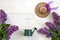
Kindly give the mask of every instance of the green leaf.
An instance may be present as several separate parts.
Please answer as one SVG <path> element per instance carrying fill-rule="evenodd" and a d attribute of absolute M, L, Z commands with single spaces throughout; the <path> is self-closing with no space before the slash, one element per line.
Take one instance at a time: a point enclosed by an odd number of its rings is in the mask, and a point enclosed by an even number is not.
<path fill-rule="evenodd" d="M 2 25 L 0 23 L 0 31 L 2 29 Z"/>
<path fill-rule="evenodd" d="M 4 40 L 7 36 L 6 37 L 7 34 L 4 30 L 2 33 L 3 35 Z"/>
<path fill-rule="evenodd" d="M 50 32 L 52 36 L 56 36 L 56 34 L 53 30 L 49 30 L 49 32 Z"/>
<path fill-rule="evenodd" d="M 5 27 L 9 27 L 11 25 L 9 24 L 0 24 L 0 40 L 6 40 L 7 34 L 5 30 L 4 29 Z"/>
<path fill-rule="evenodd" d="M 59 37 L 52 37 L 52 40 L 59 40 Z"/>
<path fill-rule="evenodd" d="M 11 25 L 9 24 L 0 24 L 0 30 L 1 30 L 6 27 L 9 27 Z"/>
<path fill-rule="evenodd" d="M 48 31 L 52 34 L 56 33 L 52 30 L 50 30 Z"/>
<path fill-rule="evenodd" d="M 58 34 L 60 34 L 60 26 L 57 30 Z"/>
<path fill-rule="evenodd" d="M 6 27 L 10 26 L 10 24 L 1 24 L 2 27 Z"/>
<path fill-rule="evenodd" d="M 4 39 L 3 37 L 2 40 L 6 40 L 6 38 Z"/>
<path fill-rule="evenodd" d="M 0 39 L 3 38 L 2 30 L 0 30 Z"/>
<path fill-rule="evenodd" d="M 6 27 L 9 27 L 11 25 L 9 24 L 1 24 L 2 28 L 2 29 Z"/>
<path fill-rule="evenodd" d="M 7 34 L 5 31 L 1 30 L 0 31 L 0 39 L 2 40 L 6 40 Z"/>

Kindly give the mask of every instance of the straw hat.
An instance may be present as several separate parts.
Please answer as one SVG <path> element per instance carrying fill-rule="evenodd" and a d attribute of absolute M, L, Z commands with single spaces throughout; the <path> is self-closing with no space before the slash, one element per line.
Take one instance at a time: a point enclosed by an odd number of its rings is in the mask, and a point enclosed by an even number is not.
<path fill-rule="evenodd" d="M 49 4 L 48 4 L 44 2 L 40 2 L 42 3 L 38 3 L 35 9 L 35 13 L 38 14 L 36 15 L 42 18 L 47 17 L 50 13 L 50 8 Z"/>

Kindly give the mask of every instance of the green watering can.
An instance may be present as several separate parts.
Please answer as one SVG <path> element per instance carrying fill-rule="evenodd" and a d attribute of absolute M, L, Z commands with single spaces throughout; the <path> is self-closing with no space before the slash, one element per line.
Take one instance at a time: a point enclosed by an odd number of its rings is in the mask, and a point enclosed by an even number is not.
<path fill-rule="evenodd" d="M 25 29 L 24 32 L 24 36 L 32 36 L 35 30 L 36 30 L 38 29 L 34 27 L 34 28 L 33 32 L 31 29 Z"/>

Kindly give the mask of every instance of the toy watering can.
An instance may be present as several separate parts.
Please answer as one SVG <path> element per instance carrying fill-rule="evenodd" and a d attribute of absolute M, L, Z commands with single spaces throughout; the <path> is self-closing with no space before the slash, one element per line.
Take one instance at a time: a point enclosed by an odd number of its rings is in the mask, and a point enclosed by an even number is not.
<path fill-rule="evenodd" d="M 34 28 L 33 32 L 31 29 L 25 29 L 24 32 L 24 36 L 32 36 L 35 31 L 36 30 L 38 29 L 34 27 Z"/>

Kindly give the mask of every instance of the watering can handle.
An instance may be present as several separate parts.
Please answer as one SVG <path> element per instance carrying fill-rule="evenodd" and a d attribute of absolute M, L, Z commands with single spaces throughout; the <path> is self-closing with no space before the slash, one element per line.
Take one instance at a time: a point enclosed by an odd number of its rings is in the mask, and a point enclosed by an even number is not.
<path fill-rule="evenodd" d="M 38 28 L 34 27 L 35 30 L 38 30 L 36 29 Z"/>
<path fill-rule="evenodd" d="M 36 31 L 37 29 L 35 26 L 34 29 L 32 33 L 34 33 L 35 29 Z"/>

